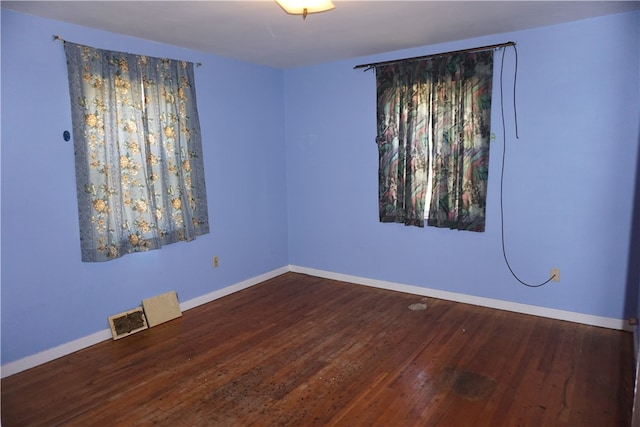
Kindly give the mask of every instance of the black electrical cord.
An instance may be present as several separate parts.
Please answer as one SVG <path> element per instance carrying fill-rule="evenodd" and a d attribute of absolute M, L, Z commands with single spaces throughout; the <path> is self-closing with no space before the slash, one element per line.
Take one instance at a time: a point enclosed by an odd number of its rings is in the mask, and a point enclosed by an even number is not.
<path fill-rule="evenodd" d="M 505 262 L 509 270 L 515 279 L 525 286 L 534 288 L 543 286 L 551 281 L 555 276 L 554 274 L 547 280 L 538 284 L 533 284 L 527 283 L 520 279 L 511 266 L 508 260 L 505 247 L 504 218 L 503 188 L 504 180 L 505 161 L 506 153 L 506 131 L 504 107 L 503 80 L 504 62 L 506 46 L 502 51 L 502 56 L 500 74 L 500 99 L 502 120 L 503 140 L 502 162 L 500 184 L 500 207 L 502 251 Z M 516 98 L 515 94 L 518 63 L 517 49 L 515 45 L 513 45 L 515 53 L 515 62 L 514 85 L 514 110 L 516 138 L 519 138 L 518 134 L 517 125 Z"/>

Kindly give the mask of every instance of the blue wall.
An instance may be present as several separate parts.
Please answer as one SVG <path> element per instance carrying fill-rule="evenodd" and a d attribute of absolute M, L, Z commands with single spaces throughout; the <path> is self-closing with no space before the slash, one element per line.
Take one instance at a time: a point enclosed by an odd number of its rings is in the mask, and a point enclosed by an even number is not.
<path fill-rule="evenodd" d="M 13 361 L 108 328 L 108 316 L 136 307 L 142 299 L 175 289 L 182 302 L 287 265 L 285 170 L 283 76 L 281 71 L 269 68 L 43 19 L 2 9 L 2 134 L 2 278 L 2 364 Z M 60 42 L 51 40 L 53 33 L 75 42 L 108 49 L 201 62 L 195 73 L 203 146 L 211 232 L 192 242 L 169 245 L 160 250 L 129 255 L 107 263 L 81 263 L 80 256 L 73 145 L 62 138 L 63 130 L 71 129 L 70 106 L 64 50 Z M 220 256 L 220 268 L 212 268 L 213 255 Z"/>
<path fill-rule="evenodd" d="M 634 314 L 625 300 L 627 266 L 640 116 L 639 13 L 634 12 L 520 32 L 473 39 L 292 70 L 285 72 L 285 100 L 288 182 L 290 264 L 339 273 L 618 319 Z M 525 288 L 510 275 L 502 256 L 500 228 L 500 178 L 503 134 L 499 105 L 499 66 L 496 70 L 492 132 L 497 136 L 491 147 L 486 233 L 476 233 L 378 223 L 377 205 L 377 163 L 375 95 L 375 73 L 352 69 L 355 65 L 505 42 L 515 40 L 519 54 L 517 96 L 519 139 L 514 139 L 513 100 L 514 51 L 506 50 L 504 74 L 507 147 L 504 184 L 505 235 L 507 252 L 513 269 L 525 282 L 540 283 L 547 279 L 551 267 L 561 268 L 561 281 L 536 289 Z M 502 56 L 498 51 L 495 58 L 499 65 Z"/>
<path fill-rule="evenodd" d="M 640 48 L 640 13 L 634 12 L 510 34 L 505 34 L 284 71 L 2 10 L 1 213 L 2 365 L 107 328 L 107 316 L 137 306 L 141 299 L 175 289 L 182 302 L 289 264 L 376 279 L 621 319 L 631 314 L 625 292 L 640 115 Z M 71 41 L 109 49 L 202 62 L 196 70 L 197 95 L 202 128 L 211 232 L 195 241 L 97 264 L 80 263 L 72 144 L 62 141 L 62 131 L 71 128 L 66 68 L 62 44 L 52 41 L 53 33 Z M 498 103 L 494 102 L 493 131 L 496 135 L 491 154 L 487 232 L 474 233 L 378 223 L 377 215 L 377 149 L 375 143 L 375 74 L 352 69 L 358 64 L 508 41 L 516 41 L 519 54 L 518 85 L 519 140 L 515 140 L 511 97 L 514 59 L 512 49 L 505 53 L 505 72 L 507 159 L 505 175 L 505 223 L 507 250 L 513 267 L 525 281 L 542 282 L 552 266 L 562 269 L 562 282 L 537 289 L 525 288 L 511 277 L 501 256 L 499 194 L 503 134 Z M 211 256 L 220 255 L 221 267 L 212 269 Z"/>

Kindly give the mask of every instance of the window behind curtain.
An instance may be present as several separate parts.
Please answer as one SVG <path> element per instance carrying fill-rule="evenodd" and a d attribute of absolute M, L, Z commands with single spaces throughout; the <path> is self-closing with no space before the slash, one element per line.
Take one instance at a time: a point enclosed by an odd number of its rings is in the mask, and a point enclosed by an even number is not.
<path fill-rule="evenodd" d="M 134 252 L 146 251 L 179 241 L 189 241 L 209 231 L 203 160 L 192 63 L 97 49 L 72 43 L 65 42 L 71 100 L 82 260 L 87 262 L 106 261 Z"/>
<path fill-rule="evenodd" d="M 493 73 L 493 51 L 484 51 L 376 66 L 379 167 L 379 214 L 381 222 L 396 222 L 423 227 L 425 220 L 429 226 L 484 232 L 489 153 L 492 77 Z"/>

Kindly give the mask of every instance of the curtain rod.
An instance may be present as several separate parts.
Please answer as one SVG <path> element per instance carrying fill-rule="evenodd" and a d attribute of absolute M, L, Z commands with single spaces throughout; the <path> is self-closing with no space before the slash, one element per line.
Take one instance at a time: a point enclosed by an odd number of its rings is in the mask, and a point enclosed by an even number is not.
<path fill-rule="evenodd" d="M 57 40 L 62 42 L 63 44 L 66 43 L 66 40 L 61 37 L 62 36 L 56 35 L 54 33 L 53 37 L 53 41 L 57 41 Z M 202 63 L 200 62 L 195 63 L 197 67 L 203 66 L 202 65 Z"/>
<path fill-rule="evenodd" d="M 489 50 L 504 47 L 511 46 L 515 46 L 515 42 L 510 41 L 503 43 L 472 48 L 459 50 L 440 53 L 408 58 L 365 64 L 356 65 L 353 69 L 366 68 L 365 71 L 366 71 L 377 66 L 391 64 L 400 62 L 411 61 L 419 60 L 448 55 L 463 53 L 467 53 L 471 52 Z"/>

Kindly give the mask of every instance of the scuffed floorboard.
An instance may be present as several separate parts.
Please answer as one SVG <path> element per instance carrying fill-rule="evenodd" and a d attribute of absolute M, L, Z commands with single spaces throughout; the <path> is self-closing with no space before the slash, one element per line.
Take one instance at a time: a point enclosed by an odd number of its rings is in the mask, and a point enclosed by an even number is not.
<path fill-rule="evenodd" d="M 287 274 L 188 311 L 179 318 L 116 341 L 106 342 L 1 380 L 2 426 L 53 425 L 276 426 L 595 426 L 626 426 L 630 421 L 633 379 L 633 347 L 631 334 L 622 332 L 388 291 L 292 273 Z"/>

